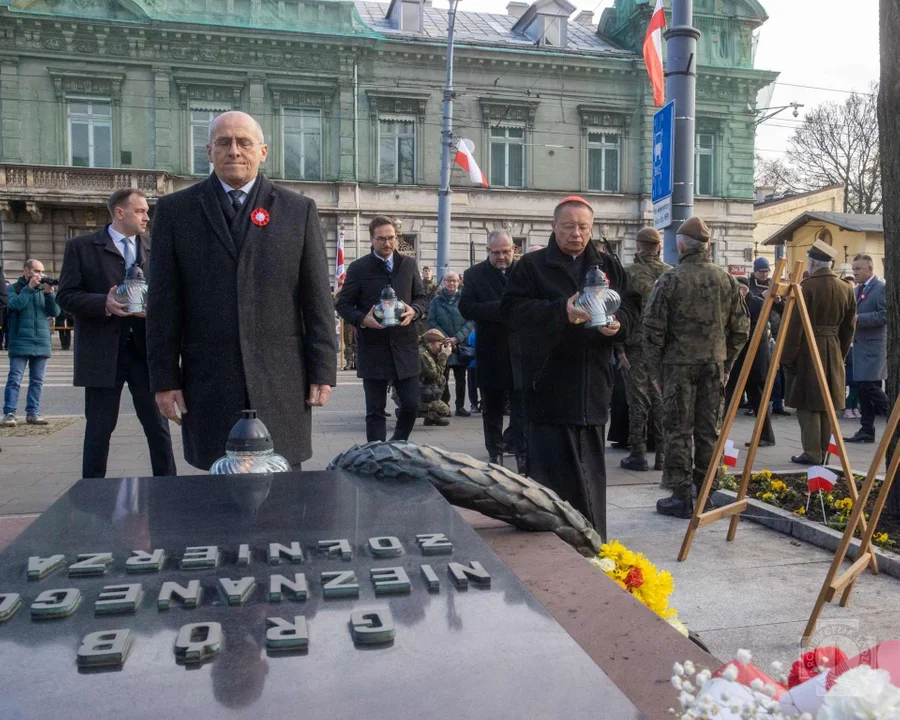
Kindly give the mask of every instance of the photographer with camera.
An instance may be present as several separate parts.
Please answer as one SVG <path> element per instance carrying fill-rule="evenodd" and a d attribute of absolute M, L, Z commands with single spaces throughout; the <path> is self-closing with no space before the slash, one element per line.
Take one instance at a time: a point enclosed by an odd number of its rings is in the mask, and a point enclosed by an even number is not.
<path fill-rule="evenodd" d="M 447 380 L 446 366 L 453 349 L 453 344 L 439 329 L 430 329 L 424 333 L 420 340 L 420 400 L 419 415 L 424 416 L 424 426 L 449 426 L 450 406 L 441 399 Z"/>
<path fill-rule="evenodd" d="M 10 362 L 9 374 L 5 388 L 3 414 L 0 427 L 16 427 L 16 414 L 22 378 L 27 364 L 29 368 L 29 384 L 26 403 L 26 423 L 45 426 L 47 422 L 39 413 L 42 390 L 47 361 L 51 355 L 51 333 L 48 317 L 56 318 L 61 311 L 54 294 L 58 280 L 44 276 L 44 265 L 33 258 L 24 263 L 23 277 L 8 287 L 8 312 L 9 336 L 8 343 Z"/>

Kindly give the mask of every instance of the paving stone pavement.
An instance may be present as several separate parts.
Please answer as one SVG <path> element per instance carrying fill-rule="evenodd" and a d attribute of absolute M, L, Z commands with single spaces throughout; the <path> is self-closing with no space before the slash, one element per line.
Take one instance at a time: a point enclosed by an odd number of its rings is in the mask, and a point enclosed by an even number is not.
<path fill-rule="evenodd" d="M 618 463 L 627 453 L 609 448 L 607 456 L 609 536 L 646 555 L 659 567 L 671 571 L 676 581 L 672 604 L 719 658 L 732 658 L 739 647 L 750 648 L 763 666 L 773 659 L 789 663 L 797 654 L 799 638 L 832 558 L 829 553 L 748 522 L 742 522 L 734 542 L 725 542 L 726 521 L 699 530 L 687 562 L 678 563 L 676 557 L 687 523 L 655 514 L 655 501 L 666 493 L 659 488 L 660 472 L 624 472 Z M 80 418 L 51 435 L 0 437 L 0 549 L 80 478 L 84 419 Z M 900 637 L 900 582 L 888 576 L 862 575 L 848 607 L 826 606 L 820 628 L 837 636 L 837 642 L 850 651 L 884 639 Z M 361 384 L 351 373 L 342 373 L 330 408 L 314 412 L 313 456 L 303 467 L 322 470 L 336 454 L 366 439 Z M 111 443 L 109 477 L 145 476 L 151 474 L 146 444 L 135 415 L 122 414 Z M 450 427 L 424 427 L 419 420 L 411 439 L 486 459 L 479 415 L 468 418 L 452 418 Z M 800 469 L 789 458 L 799 452 L 799 428 L 795 418 L 778 418 L 773 421 L 778 445 L 758 451 L 754 469 Z M 740 413 L 731 436 L 740 450 L 739 469 L 745 457 L 744 443 L 751 436 L 753 419 Z M 849 445 L 851 464 L 857 472 L 866 472 L 876 445 Z M 199 474 L 184 462 L 178 427 L 172 426 L 179 474 Z M 844 435 L 854 433 L 859 421 L 844 421 Z"/>

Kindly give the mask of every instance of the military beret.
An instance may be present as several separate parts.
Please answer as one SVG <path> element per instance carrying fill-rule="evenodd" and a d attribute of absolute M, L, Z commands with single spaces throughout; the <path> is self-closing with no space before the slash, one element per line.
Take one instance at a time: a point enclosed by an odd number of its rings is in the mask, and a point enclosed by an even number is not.
<path fill-rule="evenodd" d="M 822 261 L 833 261 L 837 256 L 837 250 L 836 250 L 822 239 L 817 239 L 810 248 L 807 254 L 811 258 Z"/>
<path fill-rule="evenodd" d="M 434 342 L 442 342 L 446 339 L 446 335 L 441 331 L 437 329 L 430 329 L 421 335 L 427 343 Z"/>
<path fill-rule="evenodd" d="M 636 233 L 636 241 L 640 243 L 660 245 L 661 241 L 661 237 L 659 232 L 655 228 L 649 227 L 644 227 Z"/>
<path fill-rule="evenodd" d="M 740 284 L 744 285 L 749 288 L 750 287 L 750 283 L 749 279 L 745 276 L 736 276 L 736 281 Z"/>
<path fill-rule="evenodd" d="M 676 234 L 684 235 L 700 242 L 708 242 L 711 236 L 709 228 L 703 220 L 696 216 L 692 216 L 682 223 L 680 227 L 677 229 Z"/>
<path fill-rule="evenodd" d="M 770 264 L 768 259 L 764 257 L 759 257 L 755 259 L 753 266 L 753 271 L 756 272 L 762 270 L 770 270 Z"/>

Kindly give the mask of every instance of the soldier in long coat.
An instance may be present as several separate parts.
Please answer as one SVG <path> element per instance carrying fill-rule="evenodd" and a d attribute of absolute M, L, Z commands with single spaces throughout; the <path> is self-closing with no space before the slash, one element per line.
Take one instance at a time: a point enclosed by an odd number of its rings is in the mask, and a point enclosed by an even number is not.
<path fill-rule="evenodd" d="M 814 331 L 818 352 L 824 369 L 830 395 L 836 410 L 843 410 L 845 403 L 845 358 L 849 352 L 856 325 L 856 303 L 853 290 L 832 271 L 831 265 L 838 252 L 821 239 L 817 239 L 808 252 L 808 265 L 809 277 L 801 283 L 803 295 Z M 796 408 L 801 431 L 802 454 L 790 458 L 793 462 L 803 465 L 820 465 L 824 460 L 831 433 L 830 423 L 826 413 L 823 390 L 819 385 L 811 353 L 799 318 L 794 317 L 790 323 L 782 360 L 790 375 L 787 404 Z"/>

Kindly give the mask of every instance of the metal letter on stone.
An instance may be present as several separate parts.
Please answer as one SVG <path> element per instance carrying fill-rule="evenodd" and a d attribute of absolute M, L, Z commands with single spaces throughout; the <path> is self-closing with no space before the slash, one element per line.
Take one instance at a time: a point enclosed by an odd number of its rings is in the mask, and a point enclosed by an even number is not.
<path fill-rule="evenodd" d="M 432 534 L 419 534 L 415 537 L 424 555 L 452 554 L 453 545 L 444 533 L 434 533 Z"/>
<path fill-rule="evenodd" d="M 56 554 L 46 558 L 42 558 L 38 556 L 32 556 L 28 558 L 27 569 L 27 576 L 29 580 L 37 580 L 45 577 L 64 565 L 65 561 L 65 556 L 61 554 Z"/>
<path fill-rule="evenodd" d="M 429 590 L 438 590 L 440 586 L 440 581 L 437 575 L 431 566 L 427 564 L 421 566 L 421 572 Z"/>
<path fill-rule="evenodd" d="M 318 542 L 318 546 L 319 550 L 324 551 L 330 555 L 337 554 L 341 555 L 342 560 L 348 561 L 352 559 L 352 547 L 347 539 L 335 539 L 331 540 L 322 540 Z"/>
<path fill-rule="evenodd" d="M 354 642 L 367 645 L 389 643 L 394 639 L 395 633 L 393 621 L 389 609 L 385 608 L 356 611 L 352 613 L 350 618 L 351 632 Z"/>
<path fill-rule="evenodd" d="M 458 589 L 466 589 L 468 585 L 469 578 L 475 583 L 485 587 L 489 587 L 491 583 L 491 577 L 489 574 L 478 561 L 472 561 L 468 567 L 459 563 L 452 562 L 448 564 L 448 571 L 455 583 Z"/>
<path fill-rule="evenodd" d="M 134 550 L 132 557 L 128 558 L 125 565 L 125 569 L 127 573 L 148 573 L 160 571 L 165 561 L 165 553 L 163 549 L 155 549 L 151 553 L 141 550 Z"/>
<path fill-rule="evenodd" d="M 243 567 L 249 566 L 251 561 L 251 557 L 250 548 L 248 544 L 241 544 L 239 547 L 239 551 L 237 561 L 237 565 Z"/>
<path fill-rule="evenodd" d="M 308 597 L 308 586 L 304 573 L 296 573 L 293 582 L 284 576 L 279 574 L 271 575 L 269 579 L 269 602 L 281 602 L 284 593 L 293 599 L 305 601 Z"/>
<path fill-rule="evenodd" d="M 90 633 L 83 638 L 82 643 L 77 652 L 77 664 L 82 667 L 94 667 L 124 664 L 132 642 L 132 634 L 130 629 L 115 629 Z"/>
<path fill-rule="evenodd" d="M 323 585 L 324 598 L 353 597 L 359 597 L 359 587 L 357 583 L 356 575 L 354 571 L 329 571 L 321 573 L 321 578 Z"/>
<path fill-rule="evenodd" d="M 71 577 L 86 576 L 95 576 L 105 574 L 109 566 L 113 561 L 113 553 L 105 552 L 103 553 L 82 553 L 77 555 L 78 562 L 71 564 L 68 569 L 68 575 Z"/>
<path fill-rule="evenodd" d="M 376 557 L 395 557 L 403 554 L 403 548 L 398 538 L 391 536 L 385 536 L 383 537 L 374 537 L 369 539 L 369 547 L 372 553 Z"/>
<path fill-rule="evenodd" d="M 309 638 L 306 620 L 304 616 L 295 616 L 293 623 L 278 617 L 267 617 L 266 647 L 272 650 L 299 650 L 308 648 Z"/>
<path fill-rule="evenodd" d="M 372 568 L 370 571 L 376 594 L 405 593 L 410 592 L 410 580 L 404 568 L 400 567 L 392 567 L 390 568 Z"/>
<path fill-rule="evenodd" d="M 7 622 L 18 610 L 22 604 L 21 596 L 17 593 L 0 593 L 0 623 Z"/>
<path fill-rule="evenodd" d="M 181 627 L 177 636 L 174 650 L 178 659 L 186 663 L 198 663 L 214 655 L 220 650 L 222 639 L 222 631 L 221 624 L 217 622 L 206 622 L 186 625 Z"/>
<path fill-rule="evenodd" d="M 197 607 L 200 602 L 202 591 L 199 580 L 190 580 L 186 588 L 172 581 L 164 582 L 160 591 L 157 602 L 157 606 L 159 610 L 166 610 L 170 608 L 171 603 L 173 596 L 178 596 L 185 607 L 192 608 Z"/>
<path fill-rule="evenodd" d="M 268 550 L 268 563 L 274 565 L 282 563 L 283 557 L 287 557 L 291 563 L 295 564 L 303 562 L 303 551 L 298 541 L 293 541 L 290 546 L 278 543 L 269 543 Z"/>
<path fill-rule="evenodd" d="M 123 584 L 119 585 L 104 586 L 94 606 L 95 614 L 113 614 L 135 612 L 138 608 L 143 596 L 141 584 Z"/>
<path fill-rule="evenodd" d="M 30 607 L 32 619 L 46 619 L 66 617 L 72 614 L 80 603 L 81 597 L 80 590 L 73 588 L 47 590 L 40 593 Z"/>
<path fill-rule="evenodd" d="M 247 576 L 235 581 L 227 578 L 220 578 L 219 582 L 229 605 L 243 605 L 252 594 L 256 587 L 256 582 L 255 578 L 251 576 Z"/>
<path fill-rule="evenodd" d="M 180 565 L 181 569 L 204 569 L 217 567 L 219 563 L 220 554 L 217 546 L 197 546 L 195 547 L 187 547 L 181 560 Z"/>

